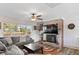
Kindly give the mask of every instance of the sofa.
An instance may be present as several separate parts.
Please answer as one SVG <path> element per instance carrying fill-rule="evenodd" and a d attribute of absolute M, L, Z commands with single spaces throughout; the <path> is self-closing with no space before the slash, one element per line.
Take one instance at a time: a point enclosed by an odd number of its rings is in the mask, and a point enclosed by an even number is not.
<path fill-rule="evenodd" d="M 28 36 L 22 36 L 20 37 L 6 37 L 0 38 L 0 54 L 3 55 L 21 55 L 28 54 L 28 51 L 27 51 L 23 49 L 22 50 L 22 45 L 27 44 L 33 43 L 35 41 L 33 39 Z"/>

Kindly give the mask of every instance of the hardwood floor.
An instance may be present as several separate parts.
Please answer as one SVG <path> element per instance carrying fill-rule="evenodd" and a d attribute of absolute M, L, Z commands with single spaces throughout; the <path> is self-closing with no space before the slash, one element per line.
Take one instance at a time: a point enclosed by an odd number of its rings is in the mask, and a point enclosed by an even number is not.
<path fill-rule="evenodd" d="M 50 46 L 48 45 L 43 45 L 43 55 L 50 55 L 48 54 L 53 55 L 79 55 L 79 50 L 69 48 L 65 47 L 61 50 L 59 48 Z M 38 53 L 35 54 L 41 54 L 40 50 Z"/>
<path fill-rule="evenodd" d="M 52 45 L 44 44 L 42 44 L 43 48 L 43 54 L 42 54 L 41 50 L 38 51 L 34 54 L 38 55 L 36 54 L 40 55 L 79 55 L 79 50 L 69 48 L 65 47 L 61 50 L 57 47 L 53 47 Z"/>

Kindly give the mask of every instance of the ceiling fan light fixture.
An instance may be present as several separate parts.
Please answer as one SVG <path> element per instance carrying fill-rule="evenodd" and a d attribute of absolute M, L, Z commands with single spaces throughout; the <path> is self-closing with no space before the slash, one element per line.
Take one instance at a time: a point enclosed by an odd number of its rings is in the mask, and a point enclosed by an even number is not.
<path fill-rule="evenodd" d="M 32 17 L 32 21 L 36 21 L 36 16 L 33 15 Z"/>
<path fill-rule="evenodd" d="M 31 19 L 32 21 L 36 21 L 36 19 Z"/>

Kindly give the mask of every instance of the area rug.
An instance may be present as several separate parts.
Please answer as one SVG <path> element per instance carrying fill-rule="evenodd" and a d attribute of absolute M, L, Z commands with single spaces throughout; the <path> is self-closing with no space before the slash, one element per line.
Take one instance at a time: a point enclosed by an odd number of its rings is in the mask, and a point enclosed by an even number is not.
<path fill-rule="evenodd" d="M 65 47 L 61 48 L 63 49 L 61 51 L 60 48 L 54 47 L 47 44 L 43 44 L 43 54 L 47 54 L 56 55 L 79 55 L 79 50 L 69 48 Z"/>
<path fill-rule="evenodd" d="M 44 48 L 43 50 L 45 55 L 49 54 L 52 55 L 79 55 L 79 50 L 72 49 L 70 48 L 65 47 L 61 50 L 58 48 Z"/>

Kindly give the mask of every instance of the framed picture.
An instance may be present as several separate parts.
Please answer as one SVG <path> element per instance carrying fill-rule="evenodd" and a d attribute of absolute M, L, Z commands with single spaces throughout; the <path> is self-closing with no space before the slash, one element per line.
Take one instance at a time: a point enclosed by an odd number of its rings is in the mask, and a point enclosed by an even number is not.
<path fill-rule="evenodd" d="M 72 29 L 71 30 L 75 28 L 75 25 L 72 23 L 71 22 L 68 26 L 68 29 Z"/>

